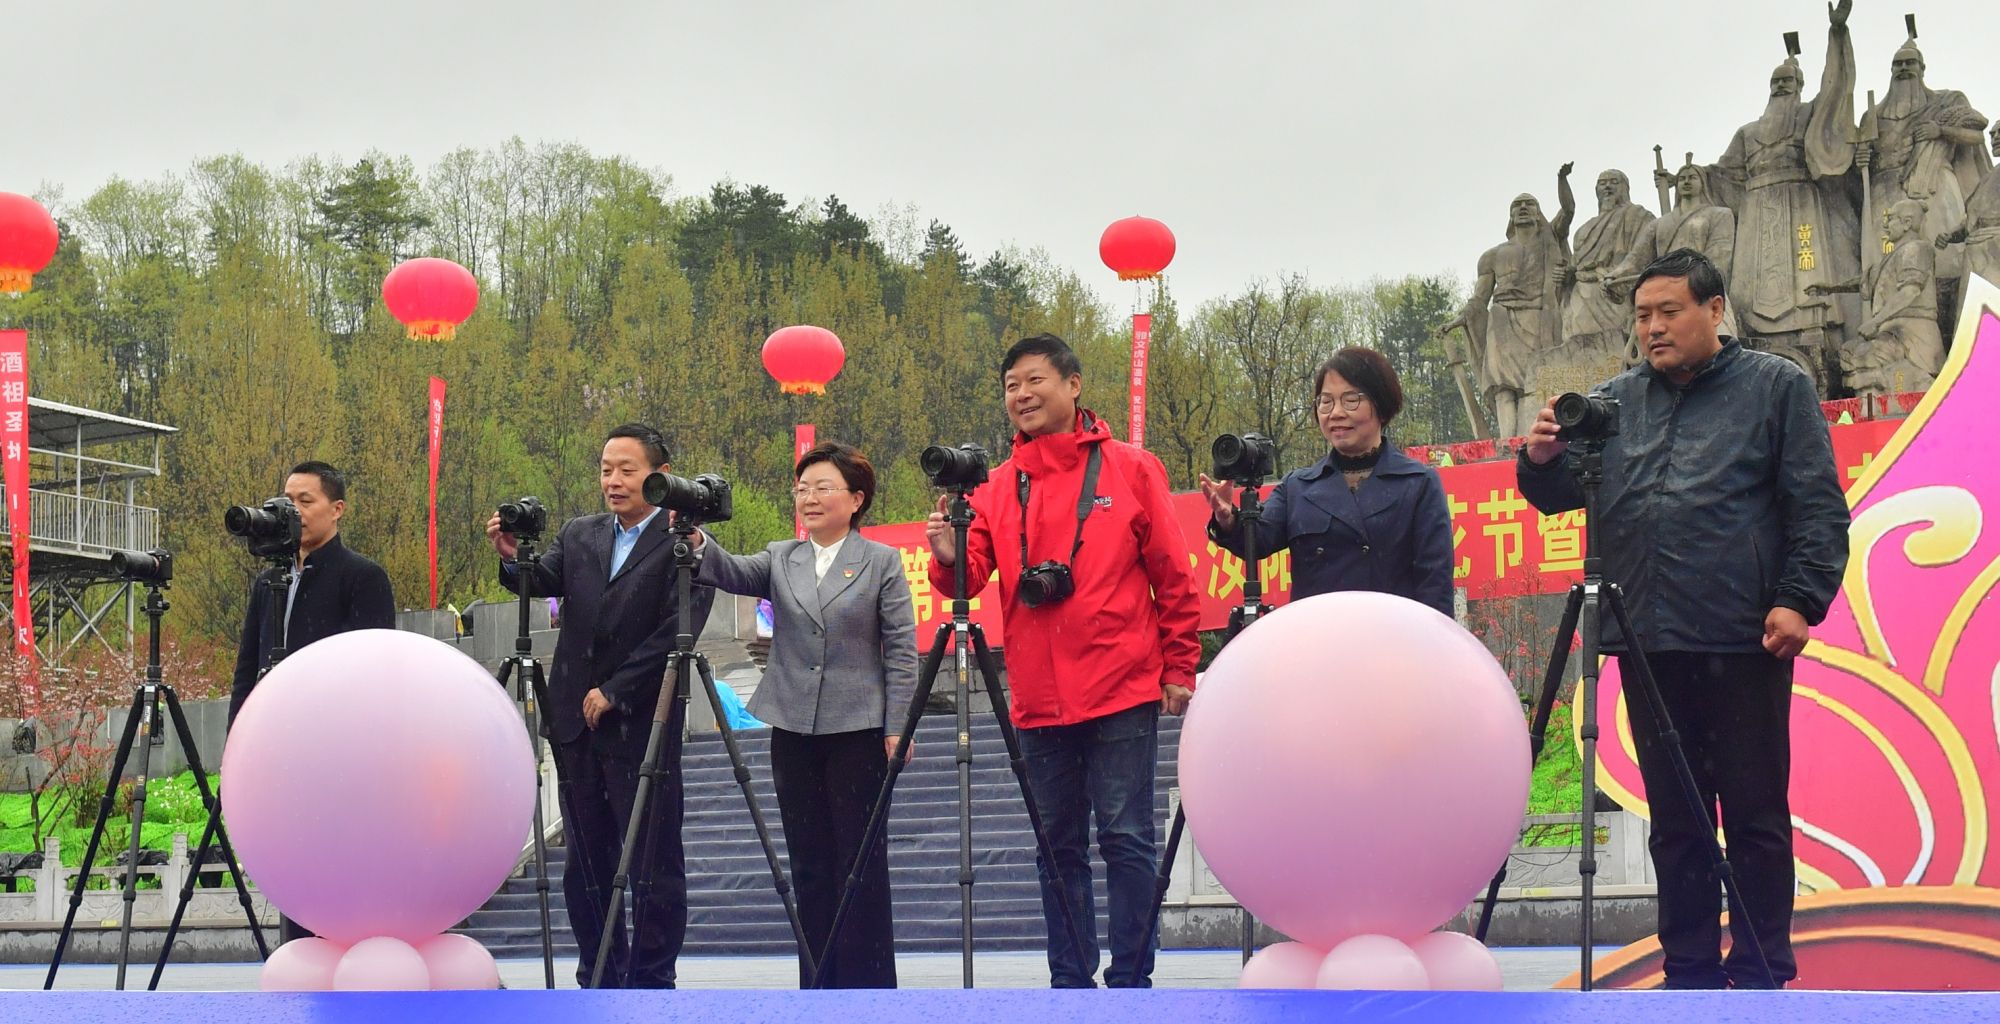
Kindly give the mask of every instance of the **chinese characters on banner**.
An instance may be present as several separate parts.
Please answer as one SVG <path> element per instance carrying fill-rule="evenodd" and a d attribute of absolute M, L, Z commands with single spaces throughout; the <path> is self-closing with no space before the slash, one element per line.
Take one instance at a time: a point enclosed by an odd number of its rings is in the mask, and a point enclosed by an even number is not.
<path fill-rule="evenodd" d="M 1472 600 L 1561 593 L 1582 578 L 1585 515 L 1579 510 L 1543 516 L 1519 492 L 1513 459 L 1441 467 L 1440 471 L 1453 522 L 1454 582 Z M 1176 514 L 1190 550 L 1190 560 L 1202 607 L 1200 629 L 1225 628 L 1231 608 L 1241 604 L 1248 569 L 1243 560 L 1207 538 L 1208 506 L 1199 492 L 1174 495 Z M 864 536 L 899 549 L 915 606 L 919 649 L 928 650 L 938 624 L 949 621 L 949 594 L 935 593 L 927 577 L 931 556 L 922 522 L 863 528 Z M 1844 485 L 1851 486 L 1894 433 L 1900 421 L 1873 421 L 1830 427 L 1834 451 Z M 1289 550 L 1259 559 L 1265 603 L 1278 607 L 1291 599 L 1292 572 Z M 982 625 L 992 646 L 1003 646 L 997 584 L 991 582 L 983 595 L 972 598 L 971 618 Z"/>
<path fill-rule="evenodd" d="M 431 377 L 429 381 L 429 396 L 427 416 L 429 440 L 429 500 L 428 523 L 428 553 L 430 596 L 430 608 L 436 609 L 438 602 L 437 571 L 438 545 L 436 501 L 439 470 L 443 413 L 446 384 L 442 379 Z"/>
<path fill-rule="evenodd" d="M 1128 429 L 1129 443 L 1143 447 L 1145 442 L 1146 388 L 1147 367 L 1150 343 L 1150 314 L 1134 314 L 1131 353 L 1130 409 Z"/>
<path fill-rule="evenodd" d="M 795 442 L 794 463 L 803 458 L 807 452 L 816 446 L 816 430 L 814 424 L 800 424 L 795 427 Z M 803 521 L 795 509 L 795 540 L 806 540 L 808 533 Z"/>
<path fill-rule="evenodd" d="M 4 479 L 9 540 L 12 556 L 14 651 L 24 664 L 22 702 L 24 716 L 33 714 L 38 708 L 33 621 L 29 585 L 30 538 L 29 443 L 27 393 L 27 335 L 25 330 L 0 331 L 0 453 L 4 453 Z"/>

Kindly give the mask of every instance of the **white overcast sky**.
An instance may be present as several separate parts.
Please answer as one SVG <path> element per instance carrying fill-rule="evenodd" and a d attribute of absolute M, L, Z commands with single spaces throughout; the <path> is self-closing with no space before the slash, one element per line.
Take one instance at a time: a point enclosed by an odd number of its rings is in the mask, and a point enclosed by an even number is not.
<path fill-rule="evenodd" d="M 76 202 L 114 175 L 140 179 L 183 169 L 196 158 L 234 152 L 274 166 L 311 152 L 352 158 L 374 147 L 426 165 L 453 147 L 487 147 L 509 138 L 574 142 L 672 173 L 681 193 L 700 193 L 721 177 L 772 186 L 792 198 L 835 193 L 865 216 L 894 201 L 948 222 L 976 254 L 1007 244 L 1041 248 L 1122 299 L 1094 246 L 1105 223 L 1137 212 L 1168 222 L 1181 245 L 1170 275 L 1183 302 L 1225 295 L 1257 277 L 1302 270 L 1321 284 L 1448 269 L 1466 280 L 1480 251 L 1499 240 L 1509 198 L 1530 190 L 1553 212 L 1555 167 L 1574 159 L 1582 220 L 1594 207 L 1588 184 L 1607 166 L 1633 174 L 1636 198 L 1652 206 L 1652 145 L 1713 161 L 1737 127 L 1760 113 L 1785 30 L 1800 31 L 1810 91 L 1816 91 L 1826 40 L 1822 0 L 1445 2 L 1238 2 L 774 3 L 751 0 L 424 0 L 304 2 L 23 2 L 8 4 L 0 60 L 8 92 L 0 118 L 0 190 L 27 192 L 57 184 Z M 1962 90 L 1989 117 L 2000 111 L 2000 4 L 1992 0 L 1861 0 L 1851 18 L 1863 90 L 1885 89 L 1905 10 L 1916 10 L 1932 86 Z"/>

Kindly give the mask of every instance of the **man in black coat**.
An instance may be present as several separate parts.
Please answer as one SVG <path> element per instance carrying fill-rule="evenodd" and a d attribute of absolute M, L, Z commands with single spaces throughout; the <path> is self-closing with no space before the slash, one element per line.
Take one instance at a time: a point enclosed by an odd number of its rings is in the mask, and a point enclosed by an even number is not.
<path fill-rule="evenodd" d="M 599 483 L 609 513 L 574 518 L 563 525 L 544 553 L 529 592 L 531 598 L 561 597 L 560 631 L 550 676 L 545 722 L 565 789 L 564 824 L 568 856 L 563 882 L 572 927 L 579 946 L 578 981 L 590 984 L 612 884 L 667 663 L 681 627 L 674 590 L 671 515 L 643 500 L 642 484 L 648 473 L 667 470 L 668 451 L 658 431 L 630 423 L 612 431 L 603 449 Z M 633 952 L 630 956 L 620 907 L 611 963 L 605 964 L 606 987 L 671 988 L 687 922 L 685 868 L 681 838 L 682 794 L 678 736 L 670 736 L 649 802 L 642 849 L 650 855 L 632 864 Z M 519 593 L 516 539 L 501 530 L 497 513 L 486 528 L 501 558 L 500 581 Z M 695 588 L 690 632 L 699 636 L 714 600 L 712 587 Z"/>
<path fill-rule="evenodd" d="M 1651 667 L 1712 820 L 1719 819 L 1747 913 L 1730 919 L 1736 940 L 1726 960 L 1720 955 L 1720 884 L 1710 868 L 1705 830 L 1683 797 L 1659 727 L 1644 701 L 1632 701 L 1631 728 L 1652 814 L 1650 846 L 1658 877 L 1659 929 L 1667 988 L 1764 987 L 1767 982 L 1749 951 L 1745 928 L 1753 927 L 1779 986 L 1797 975 L 1789 934 L 1795 883 L 1788 792 L 1793 661 L 1830 608 L 1847 564 L 1849 515 L 1814 383 L 1794 363 L 1717 334 L 1726 308 L 1722 276 L 1705 255 L 1681 248 L 1647 266 L 1634 289 L 1635 315 L 1647 362 L 1593 389 L 1618 401 L 1618 434 L 1606 442 L 1595 540 L 1609 581 L 1621 586 L 1637 637 L 1623 637 L 1607 613 L 1602 637 L 1606 651 L 1619 654 L 1625 679 L 1641 651 Z M 1551 404 L 1541 411 L 1516 466 L 1521 493 L 1545 515 L 1582 507 L 1584 495 L 1568 469 Z"/>
<path fill-rule="evenodd" d="M 326 637 L 354 630 L 395 627 L 395 606 L 390 580 L 379 565 L 343 545 L 339 535 L 339 521 L 346 510 L 344 478 L 338 469 L 324 462 L 310 461 L 294 466 L 285 483 L 285 494 L 297 508 L 301 522 L 300 557 L 281 618 L 273 622 L 268 583 L 276 569 L 265 569 L 252 589 L 240 640 L 229 709 L 230 725 L 252 692 L 274 646 L 281 637 L 288 654 Z"/>

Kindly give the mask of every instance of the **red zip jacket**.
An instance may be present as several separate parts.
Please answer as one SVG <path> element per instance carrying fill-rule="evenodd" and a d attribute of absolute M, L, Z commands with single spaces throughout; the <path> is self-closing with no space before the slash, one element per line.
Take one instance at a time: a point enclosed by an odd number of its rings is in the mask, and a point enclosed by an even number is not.
<path fill-rule="evenodd" d="M 1165 683 L 1193 689 L 1201 649 L 1197 634 L 1200 610 L 1187 546 L 1173 511 L 1166 475 L 1158 458 L 1142 449 L 1114 439 L 1103 423 L 1084 411 L 1077 431 L 1034 438 L 1017 433 L 1012 454 L 969 499 L 976 513 L 965 552 L 970 594 L 977 595 L 997 570 L 1005 623 L 1004 646 L 1014 723 L 1021 728 L 1075 724 L 1161 699 Z M 1019 602 L 1016 591 L 1021 569 L 1022 513 L 1015 470 L 1027 474 L 1031 488 L 1027 536 L 1029 565 L 1052 559 L 1071 564 L 1076 591 L 1065 600 L 1032 609 Z M 1074 562 L 1070 562 L 1088 449 L 1093 444 L 1102 450 L 1096 501 L 1082 531 L 1083 542 Z M 940 594 L 952 593 L 952 569 L 932 563 L 929 577 Z"/>

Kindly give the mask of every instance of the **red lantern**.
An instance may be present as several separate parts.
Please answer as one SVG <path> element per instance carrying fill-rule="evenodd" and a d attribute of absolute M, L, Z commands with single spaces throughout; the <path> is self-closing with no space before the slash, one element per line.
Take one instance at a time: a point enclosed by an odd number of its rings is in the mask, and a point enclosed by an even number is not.
<path fill-rule="evenodd" d="M 37 201 L 25 196 L 0 191 L 0 293 L 18 294 L 30 291 L 33 275 L 45 268 L 55 255 L 59 242 L 58 227 L 50 215 Z"/>
<path fill-rule="evenodd" d="M 762 358 L 765 368 L 779 382 L 782 392 L 800 394 L 823 394 L 827 383 L 839 374 L 845 363 L 844 346 L 833 332 L 816 326 L 796 325 L 778 330 L 768 337 L 762 348 Z"/>
<path fill-rule="evenodd" d="M 1175 237 L 1165 224 L 1154 219 L 1136 216 L 1113 222 L 1100 238 L 1100 256 L 1105 264 L 1118 273 L 1120 280 L 1146 280 L 1158 276 L 1173 259 L 1176 249 Z"/>
<path fill-rule="evenodd" d="M 408 260 L 394 268 L 385 278 L 382 288 L 384 301 L 391 314 L 407 326 L 407 336 L 411 339 L 452 340 L 455 336 L 456 327 L 470 317 L 477 308 L 478 286 L 472 273 L 451 260 L 427 257 Z"/>

